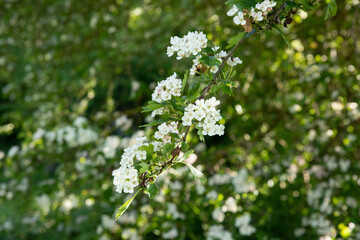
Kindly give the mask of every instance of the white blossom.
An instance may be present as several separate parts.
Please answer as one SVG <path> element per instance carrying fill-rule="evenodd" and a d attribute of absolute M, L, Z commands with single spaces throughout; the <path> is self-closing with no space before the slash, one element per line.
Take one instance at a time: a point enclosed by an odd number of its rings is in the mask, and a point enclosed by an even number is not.
<path fill-rule="evenodd" d="M 174 238 L 178 237 L 178 232 L 176 228 L 173 228 L 167 232 L 162 233 L 162 237 L 165 239 L 176 239 Z"/>
<path fill-rule="evenodd" d="M 195 31 L 196 32 L 187 32 L 189 33 L 181 38 L 180 38 L 176 36 L 171 38 L 170 42 L 171 44 L 172 45 L 167 48 L 167 54 L 170 58 L 175 52 L 177 52 L 177 59 L 179 60 L 185 57 L 189 57 L 191 55 L 196 56 L 201 50 L 207 46 L 207 40 L 206 36 L 203 32 L 199 32 Z"/>
<path fill-rule="evenodd" d="M 262 21 L 263 19 L 263 13 L 260 11 L 255 11 L 254 7 L 253 9 L 252 7 L 251 10 L 249 14 L 250 16 L 254 18 L 254 20 L 258 21 Z"/>
<path fill-rule="evenodd" d="M 271 11 L 271 8 L 275 6 L 276 6 L 276 2 L 269 0 L 264 0 L 263 2 L 256 4 L 255 8 L 263 12 L 267 12 Z"/>
<path fill-rule="evenodd" d="M 227 13 L 228 16 L 233 16 L 239 11 L 237 7 L 235 6 L 237 5 L 233 5 L 232 7 Z"/>
<path fill-rule="evenodd" d="M 127 167 L 123 166 L 118 169 L 114 170 L 112 174 L 114 178 L 113 182 L 116 187 L 116 191 L 120 193 L 123 191 L 126 193 L 131 193 L 135 190 L 134 189 L 138 184 L 138 174 L 137 170 L 133 167 Z"/>
<path fill-rule="evenodd" d="M 215 221 L 219 222 L 223 222 L 223 221 L 225 217 L 225 215 L 220 208 L 216 208 L 212 213 L 212 216 Z"/>
<path fill-rule="evenodd" d="M 276 6 L 276 2 L 271 0 L 264 0 L 263 2 L 259 3 L 256 4 L 255 8 L 248 9 L 246 9 L 251 11 L 247 12 L 242 11 L 245 9 L 238 9 L 234 4 L 232 7 L 227 13 L 228 16 L 234 16 L 233 20 L 236 25 L 245 25 L 246 23 L 246 18 L 251 18 L 256 21 L 260 21 L 264 20 L 264 17 L 271 11 L 274 6 Z"/>
<path fill-rule="evenodd" d="M 241 60 L 237 57 L 233 58 L 229 58 L 227 61 L 227 64 L 232 67 L 236 66 L 238 64 L 242 64 L 242 60 Z"/>
<path fill-rule="evenodd" d="M 224 230 L 224 226 L 222 225 L 212 225 L 214 226 L 210 226 L 207 235 L 207 240 L 220 240 L 218 239 L 225 240 L 231 240 L 233 239 L 231 233 L 231 232 Z"/>
<path fill-rule="evenodd" d="M 238 12 L 234 18 L 233 19 L 234 23 L 237 25 L 245 25 L 246 23 L 246 19 L 245 21 L 243 12 Z"/>
<path fill-rule="evenodd" d="M 194 104 L 190 104 L 185 108 L 185 112 L 182 118 L 182 124 L 185 126 L 190 126 L 193 120 L 198 121 L 196 126 L 201 129 L 201 133 L 204 135 L 214 136 L 215 135 L 223 135 L 225 127 L 221 124 L 215 124 L 222 119 L 221 115 L 219 110 L 216 110 L 216 106 L 221 103 L 213 97 L 205 101 L 202 99 L 198 99 Z"/>
<path fill-rule="evenodd" d="M 216 66 L 212 66 L 210 69 L 210 72 L 215 73 L 220 69 Z"/>
<path fill-rule="evenodd" d="M 165 143 L 171 143 L 171 136 L 169 135 L 170 133 L 179 134 L 178 127 L 178 122 L 174 122 L 174 121 L 168 124 L 164 123 L 158 126 L 158 130 L 154 135 L 155 139 L 161 140 Z"/>
<path fill-rule="evenodd" d="M 120 193 L 123 191 L 126 193 L 132 193 L 135 187 L 139 185 L 138 178 L 138 171 L 134 168 L 133 164 L 135 159 L 139 161 L 146 159 L 146 151 L 138 149 L 141 147 L 150 145 L 143 142 L 147 139 L 145 137 L 141 137 L 136 139 L 136 143 L 129 147 L 125 149 L 120 162 L 121 167 L 113 171 L 112 175 L 114 176 L 113 183 L 116 187 L 116 191 Z"/>
<path fill-rule="evenodd" d="M 240 234 L 244 236 L 248 236 L 252 235 L 256 231 L 255 227 L 251 226 L 250 224 L 251 218 L 250 214 L 246 213 L 241 216 L 237 218 L 236 218 L 235 222 L 235 226 L 239 228 L 239 230 Z"/>
<path fill-rule="evenodd" d="M 152 100 L 157 102 L 160 103 L 164 101 L 167 101 L 171 99 L 171 96 L 180 96 L 181 94 L 182 82 L 181 80 L 176 78 L 177 76 L 175 72 L 173 75 L 169 77 L 165 80 L 159 82 L 152 95 Z M 163 110 L 158 110 L 157 112 L 152 114 L 153 116 L 164 113 L 163 112 Z"/>

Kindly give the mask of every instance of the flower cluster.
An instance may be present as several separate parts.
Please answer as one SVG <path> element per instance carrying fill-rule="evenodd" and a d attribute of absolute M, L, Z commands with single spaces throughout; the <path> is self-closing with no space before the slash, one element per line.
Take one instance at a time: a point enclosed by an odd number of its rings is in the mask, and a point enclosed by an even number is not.
<path fill-rule="evenodd" d="M 176 36 L 171 38 L 170 42 L 171 44 L 172 45 L 167 48 L 167 54 L 170 58 L 176 51 L 177 53 L 177 59 L 179 60 L 185 57 L 190 57 L 188 56 L 192 55 L 196 56 L 201 50 L 207 46 L 207 40 L 206 36 L 203 32 L 199 32 L 195 31 L 196 32 L 187 32 L 189 33 L 181 38 L 180 38 Z"/>
<path fill-rule="evenodd" d="M 160 103 L 171 99 L 171 96 L 180 96 L 181 94 L 182 82 L 181 80 L 176 78 L 177 76 L 175 72 L 173 75 L 169 77 L 165 80 L 159 82 L 152 95 L 152 100 L 157 102 Z"/>
<path fill-rule="evenodd" d="M 178 122 L 174 122 L 174 121 L 169 124 L 163 123 L 158 127 L 158 131 L 156 132 L 155 133 L 154 137 L 159 140 L 162 140 L 164 144 L 165 143 L 171 143 L 171 138 L 170 133 L 179 134 L 178 127 Z"/>
<path fill-rule="evenodd" d="M 276 4 L 277 3 L 271 0 L 266 0 L 262 2 L 257 4 L 256 4 L 255 8 L 251 7 L 250 11 L 241 9 L 238 9 L 235 4 L 232 7 L 227 13 L 228 16 L 234 16 L 233 20 L 236 25 L 245 25 L 246 23 L 246 19 L 249 18 L 253 18 L 253 20 L 258 21 L 262 21 L 264 18 L 272 9 Z"/>
<path fill-rule="evenodd" d="M 165 113 L 166 111 L 167 113 L 167 109 L 164 107 L 158 109 L 155 109 L 153 112 L 152 110 L 151 117 L 155 117 L 157 115 L 161 115 Z"/>
<path fill-rule="evenodd" d="M 46 144 L 54 144 L 55 141 L 60 144 L 67 144 L 68 147 L 76 147 L 88 144 L 96 141 L 99 137 L 97 133 L 93 130 L 89 128 L 87 119 L 83 117 L 77 117 L 71 125 L 64 126 L 56 130 L 52 131 L 47 131 L 43 129 L 39 128 L 33 135 L 33 142 L 43 138 L 46 140 Z"/>
<path fill-rule="evenodd" d="M 185 112 L 182 118 L 183 124 L 185 126 L 190 126 L 193 120 L 199 121 L 196 126 L 200 131 L 200 128 L 203 135 L 207 135 L 211 136 L 216 135 L 224 135 L 224 125 L 215 123 L 223 118 L 221 116 L 219 110 L 216 110 L 216 106 L 221 103 L 213 97 L 205 101 L 203 99 L 198 99 L 194 104 L 190 104 L 185 108 Z"/>
<path fill-rule="evenodd" d="M 250 225 L 251 218 L 250 214 L 246 213 L 240 217 L 238 217 L 235 221 L 235 226 L 239 228 L 239 231 L 241 235 L 245 236 L 249 236 L 256 232 L 256 228 Z"/>
<path fill-rule="evenodd" d="M 144 142 L 146 138 L 142 137 L 136 139 L 136 143 L 130 147 L 125 149 L 120 162 L 121 168 L 114 170 L 112 174 L 114 178 L 113 182 L 116 187 L 116 191 L 120 193 L 123 191 L 126 193 L 132 193 L 137 185 L 138 187 L 138 171 L 134 168 L 133 164 L 134 162 L 134 158 L 138 160 L 146 160 L 146 151 L 138 150 L 142 146 L 147 146 L 148 144 Z"/>
<path fill-rule="evenodd" d="M 208 231 L 207 234 L 207 238 L 205 239 L 210 240 L 220 239 L 227 240 L 233 240 L 233 239 L 230 231 L 224 230 L 224 226 L 222 225 L 212 225 L 214 226 L 210 226 Z"/>

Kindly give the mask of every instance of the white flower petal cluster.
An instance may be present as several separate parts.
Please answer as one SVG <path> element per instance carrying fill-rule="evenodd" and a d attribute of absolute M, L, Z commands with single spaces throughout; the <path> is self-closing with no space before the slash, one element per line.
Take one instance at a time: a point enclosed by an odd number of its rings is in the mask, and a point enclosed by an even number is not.
<path fill-rule="evenodd" d="M 171 38 L 170 42 L 171 44 L 172 45 L 167 48 L 167 54 L 170 58 L 175 52 L 177 52 L 177 59 L 179 60 L 185 57 L 189 57 L 191 55 L 196 56 L 201 50 L 207 46 L 207 40 L 206 36 L 203 32 L 199 32 L 195 31 L 196 32 L 187 32 L 189 33 L 181 38 L 180 38 L 176 36 Z"/>
<path fill-rule="evenodd" d="M 238 12 L 233 19 L 233 22 L 237 25 L 245 25 L 246 23 L 245 17 L 243 13 L 244 12 Z"/>
<path fill-rule="evenodd" d="M 216 110 L 216 106 L 221 103 L 214 97 L 213 97 L 205 101 L 202 99 L 196 101 L 195 104 L 190 104 L 185 108 L 185 112 L 182 118 L 183 124 L 185 126 L 191 126 L 193 120 L 199 121 L 196 126 L 199 128 L 202 128 L 202 134 L 211 136 L 216 135 L 223 135 L 225 127 L 221 124 L 215 124 L 222 119 L 221 115 L 219 110 Z"/>
<path fill-rule="evenodd" d="M 234 187 L 235 192 L 240 193 L 252 192 L 253 191 L 256 189 L 255 183 L 249 179 L 247 170 L 244 168 L 242 168 L 239 172 L 237 176 L 232 179 L 232 183 Z"/>
<path fill-rule="evenodd" d="M 155 152 L 161 150 L 165 145 L 165 143 L 156 141 L 152 141 L 154 142 L 150 142 L 152 143 L 150 144 L 154 146 L 154 150 Z"/>
<path fill-rule="evenodd" d="M 73 124 L 62 127 L 54 131 L 43 131 L 40 136 L 39 131 L 34 137 L 34 141 L 38 137 L 44 138 L 47 140 L 46 143 L 52 143 L 56 141 L 60 144 L 66 143 L 70 147 L 75 147 L 88 144 L 98 140 L 98 134 L 94 130 L 90 129 L 86 126 L 88 122 L 86 118 L 80 117 L 74 120 Z"/>
<path fill-rule="evenodd" d="M 141 160 L 146 160 L 146 151 L 138 150 L 142 146 L 146 146 L 149 144 L 143 142 L 147 139 L 145 137 L 141 137 L 136 139 L 136 143 L 133 145 L 125 149 L 120 162 L 121 168 L 114 170 L 112 174 L 114 177 L 113 183 L 116 187 L 116 191 L 120 193 L 123 191 L 126 193 L 132 193 L 137 185 L 138 187 L 138 171 L 134 168 L 133 163 L 134 165 L 134 159 Z"/>
<path fill-rule="evenodd" d="M 232 67 L 236 66 L 238 64 L 242 64 L 242 60 L 241 60 L 237 57 L 233 58 L 229 58 L 227 61 L 227 64 Z"/>
<path fill-rule="evenodd" d="M 255 8 L 251 8 L 249 12 L 243 11 L 243 9 L 238 9 L 234 4 L 232 7 L 227 13 L 228 16 L 234 16 L 233 20 L 236 25 L 244 25 L 246 24 L 246 20 L 244 19 L 252 17 L 255 21 L 262 21 L 267 14 L 271 11 L 274 6 L 276 6 L 276 2 L 271 0 L 266 0 L 264 1 L 256 4 Z"/>
<path fill-rule="evenodd" d="M 215 73 L 220 69 L 216 66 L 212 66 L 210 69 L 211 74 L 212 73 Z"/>
<path fill-rule="evenodd" d="M 249 15 L 256 21 L 261 21 L 265 18 L 262 17 L 264 16 L 263 12 L 259 11 L 257 11 L 253 8 L 251 8 Z M 266 17 L 266 14 L 265 15 Z"/>
<path fill-rule="evenodd" d="M 200 62 L 200 58 L 202 57 L 199 53 L 199 56 L 198 54 L 194 60 L 193 58 L 193 64 L 190 70 L 190 75 L 195 75 L 196 71 L 197 71 L 197 67 L 201 64 Z"/>
<path fill-rule="evenodd" d="M 255 8 L 263 12 L 267 12 L 271 11 L 274 6 L 276 6 L 276 2 L 274 1 L 268 0 L 264 0 L 263 2 L 256 4 Z"/>
<path fill-rule="evenodd" d="M 159 82 L 152 95 L 152 100 L 157 102 L 160 103 L 171 99 L 171 96 L 180 96 L 181 94 L 182 82 L 181 80 L 176 78 L 177 76 L 175 72 L 173 75 L 169 77 L 165 80 Z"/>
<path fill-rule="evenodd" d="M 117 150 L 120 145 L 120 138 L 117 136 L 110 136 L 108 137 L 107 137 L 102 145 L 101 147 L 100 145 L 100 151 L 104 154 L 105 158 L 109 159 L 110 158 L 114 158 Z"/>
<path fill-rule="evenodd" d="M 158 130 L 159 131 L 155 132 L 154 137 L 159 140 L 162 140 L 164 144 L 165 143 L 171 143 L 171 138 L 170 133 L 172 133 L 179 134 L 178 127 L 178 122 L 174 122 L 174 121 L 169 124 L 163 123 L 162 124 L 158 126 Z"/>
<path fill-rule="evenodd" d="M 133 193 L 134 189 L 138 184 L 138 174 L 137 170 L 133 167 L 127 168 L 129 167 L 123 167 L 123 166 L 113 171 L 112 174 L 114 177 L 113 183 L 116 187 L 116 191 L 120 193 L 123 191 L 126 193 Z"/>
<path fill-rule="evenodd" d="M 224 226 L 222 225 L 212 225 L 214 226 L 210 226 L 207 235 L 207 240 L 216 240 L 220 239 L 225 240 L 231 240 L 233 239 L 231 233 L 231 232 L 224 230 Z"/>
<path fill-rule="evenodd" d="M 215 221 L 219 222 L 223 222 L 223 221 L 225 217 L 225 215 L 221 209 L 222 208 L 215 208 L 213 212 L 212 211 L 212 216 Z"/>
<path fill-rule="evenodd" d="M 241 235 L 245 236 L 249 236 L 256 232 L 256 228 L 250 225 L 251 217 L 248 213 L 246 213 L 240 217 L 236 218 L 235 222 L 235 226 L 239 228 L 239 231 Z"/>
<path fill-rule="evenodd" d="M 237 5 L 233 5 L 232 7 L 227 13 L 228 16 L 233 16 L 239 11 L 237 7 L 235 6 Z"/>
<path fill-rule="evenodd" d="M 157 109 L 153 111 L 152 110 L 151 117 L 155 117 L 157 115 L 161 115 L 167 112 L 167 109 L 164 107 L 160 107 L 162 108 Z"/>
<path fill-rule="evenodd" d="M 236 25 L 245 25 L 246 23 L 245 17 L 243 12 L 239 10 L 236 6 L 237 5 L 233 5 L 232 7 L 227 13 L 228 16 L 234 16 L 233 21 Z"/>

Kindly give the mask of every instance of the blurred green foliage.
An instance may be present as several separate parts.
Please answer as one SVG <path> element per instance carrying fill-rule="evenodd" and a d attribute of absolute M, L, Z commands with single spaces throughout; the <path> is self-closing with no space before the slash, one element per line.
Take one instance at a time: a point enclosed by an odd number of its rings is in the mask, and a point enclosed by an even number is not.
<path fill-rule="evenodd" d="M 358 0 L 337 1 L 337 16 L 324 21 L 327 4 L 323 2 L 317 10 L 306 12 L 302 11 L 293 16 L 293 23 L 282 30 L 290 44 L 290 49 L 279 32 L 270 30 L 249 39 L 235 54 L 245 62 L 237 68 L 239 87 L 234 90 L 234 97 L 222 96 L 221 111 L 225 120 L 225 136 L 206 138 L 206 146 L 199 142 L 195 134 L 190 134 L 190 145 L 195 146 L 198 157 L 195 166 L 201 166 L 209 181 L 205 184 L 194 182 L 186 167 L 168 171 L 161 182 L 159 197 L 149 201 L 147 196 L 139 195 L 124 217 L 115 222 L 115 209 L 131 196 L 118 194 L 113 190 L 111 173 L 118 165 L 122 150 L 140 133 L 137 127 L 147 122 L 141 110 L 157 81 L 164 79 L 175 71 L 180 74 L 191 66 L 191 62 L 180 62 L 166 56 L 166 50 L 171 36 L 181 36 L 190 31 L 204 31 L 213 42 L 225 48 L 229 39 L 238 33 L 239 29 L 226 14 L 228 8 L 223 2 L 210 0 L 142 1 L 107 0 L 91 1 L 58 0 L 46 1 L 6 1 L 0 3 L 0 233 L 0 239 L 123 239 L 163 239 L 171 229 L 176 229 L 178 239 L 205 239 L 211 226 L 222 224 L 225 230 L 231 232 L 233 239 L 316 239 L 323 235 L 338 239 L 360 239 L 359 185 L 360 131 L 360 7 Z M 245 213 L 250 213 L 256 232 L 249 237 L 241 236 L 234 220 Z M 96 133 L 97 138 L 87 142 L 71 144 L 66 139 L 69 129 L 75 129 L 75 140 L 81 139 L 81 130 Z M 58 132 L 65 127 L 64 141 L 45 142 L 42 132 Z M 235 198 L 237 208 L 235 212 L 224 210 L 228 198 Z M 235 189 L 242 180 L 254 187 L 241 192 Z M 81 116 L 89 119 L 82 124 L 73 123 Z M 213 213 L 222 208 L 224 219 Z M 247 169 L 248 176 L 241 179 L 235 176 L 245 176 L 241 169 Z M 147 127 L 145 135 L 152 130 Z"/>

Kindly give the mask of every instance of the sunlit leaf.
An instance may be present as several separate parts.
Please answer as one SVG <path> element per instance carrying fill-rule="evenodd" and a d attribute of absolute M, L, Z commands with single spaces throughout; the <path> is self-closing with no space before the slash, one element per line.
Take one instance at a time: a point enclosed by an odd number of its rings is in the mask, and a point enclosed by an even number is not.
<path fill-rule="evenodd" d="M 202 183 L 206 183 L 206 179 L 202 172 L 197 169 L 190 164 L 189 164 L 185 162 L 184 162 L 188 167 L 194 178 L 194 180 L 195 180 L 199 179 Z"/>
<path fill-rule="evenodd" d="M 325 14 L 325 16 L 324 20 L 326 20 L 331 17 L 335 16 L 337 12 L 337 5 L 336 0 L 330 0 L 330 1 L 327 6 Z"/>
<path fill-rule="evenodd" d="M 132 202 L 136 196 L 140 191 L 142 189 L 139 189 L 133 196 L 120 207 L 116 216 L 116 220 L 127 210 L 129 206 Z"/>

